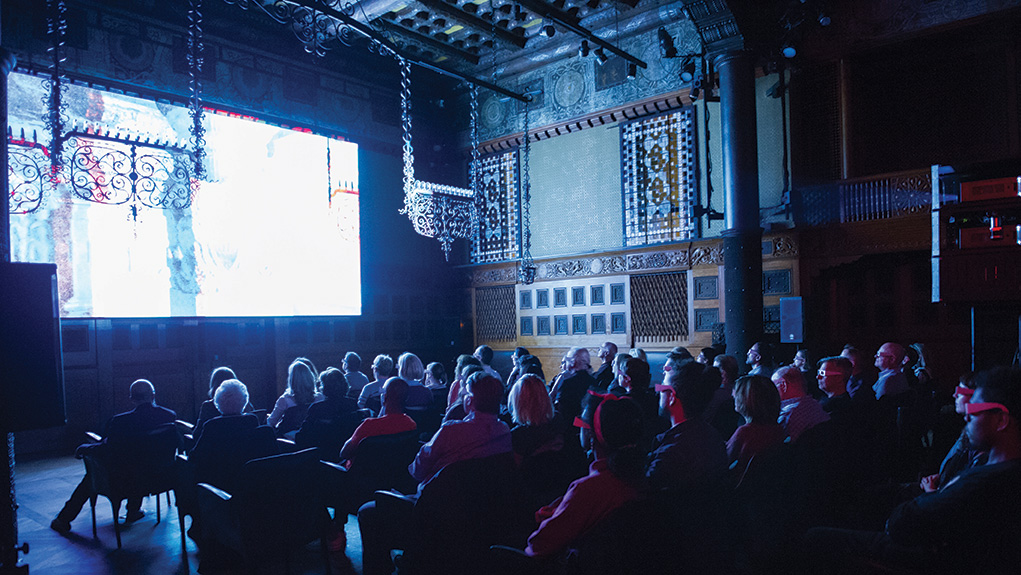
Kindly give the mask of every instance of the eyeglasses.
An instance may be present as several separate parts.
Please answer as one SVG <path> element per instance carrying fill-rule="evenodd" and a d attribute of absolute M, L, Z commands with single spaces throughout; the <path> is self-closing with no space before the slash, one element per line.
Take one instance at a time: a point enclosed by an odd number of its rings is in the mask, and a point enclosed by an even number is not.
<path fill-rule="evenodd" d="M 1009 414 L 1009 411 L 1007 407 L 999 403 L 989 402 L 981 402 L 979 403 L 970 403 L 965 405 L 965 412 L 969 415 L 974 415 L 988 411 L 995 410 L 1002 410 L 1005 414 Z"/>
<path fill-rule="evenodd" d="M 963 386 L 957 386 L 954 393 L 955 396 L 970 397 L 974 394 L 974 390 L 970 388 Z"/>
<path fill-rule="evenodd" d="M 671 385 L 661 384 L 656 384 L 654 387 L 656 393 L 664 392 L 668 392 L 673 393 L 674 389 Z"/>
<path fill-rule="evenodd" d="M 834 376 L 843 375 L 843 372 L 828 371 L 820 369 L 816 374 L 820 377 Z"/>

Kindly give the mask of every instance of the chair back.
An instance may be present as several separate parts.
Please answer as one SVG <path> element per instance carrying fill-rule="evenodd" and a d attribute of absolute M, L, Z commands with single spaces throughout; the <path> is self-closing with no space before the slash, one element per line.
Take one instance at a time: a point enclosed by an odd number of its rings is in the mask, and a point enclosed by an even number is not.
<path fill-rule="evenodd" d="M 395 489 L 403 493 L 414 493 L 419 483 L 411 476 L 408 469 L 420 449 L 419 434 L 418 429 L 401 433 L 369 437 L 360 442 L 350 467 L 351 483 L 354 497 L 360 504 L 370 500 L 375 491 Z"/>
<path fill-rule="evenodd" d="M 299 449 L 314 447 L 319 449 L 319 459 L 334 462 L 339 462 L 339 453 L 344 444 L 351 436 L 362 420 L 369 416 L 369 409 L 361 409 L 346 413 L 336 418 L 325 419 L 307 420 L 295 437 L 295 441 Z"/>
<path fill-rule="evenodd" d="M 285 434 L 296 431 L 301 427 L 307 415 L 309 406 L 307 405 L 296 405 L 287 409 L 278 423 L 276 427 L 276 433 L 278 437 L 283 437 Z"/>

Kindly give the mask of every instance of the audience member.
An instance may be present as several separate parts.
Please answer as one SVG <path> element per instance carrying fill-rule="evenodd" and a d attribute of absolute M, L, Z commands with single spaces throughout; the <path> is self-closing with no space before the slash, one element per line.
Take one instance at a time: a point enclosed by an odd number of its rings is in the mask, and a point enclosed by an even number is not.
<path fill-rule="evenodd" d="M 482 363 L 478 359 L 471 355 L 463 354 L 458 357 L 455 367 L 454 380 L 451 384 L 448 393 L 447 405 L 448 409 L 458 400 L 462 393 L 462 388 L 466 378 L 463 372 L 470 365 L 474 365 L 482 368 Z"/>
<path fill-rule="evenodd" d="M 267 424 L 276 429 L 276 433 L 280 436 L 297 430 L 304 420 L 309 406 L 315 401 L 317 382 L 315 373 L 300 357 L 291 363 L 288 369 L 287 389 L 277 400 L 272 411 L 267 420 Z"/>
<path fill-rule="evenodd" d="M 572 347 L 565 357 L 565 371 L 562 378 L 555 384 L 550 394 L 555 410 L 560 413 L 566 422 L 571 422 L 581 413 L 581 402 L 588 389 L 594 385 L 594 379 L 589 372 L 590 366 L 590 355 L 588 349 L 581 347 Z"/>
<path fill-rule="evenodd" d="M 956 477 L 962 473 L 976 466 L 985 464 L 988 456 L 987 452 L 976 449 L 970 444 L 966 428 L 963 428 L 957 441 L 944 458 L 937 474 L 927 476 L 921 480 L 921 488 L 926 492 L 933 492 L 948 484 Z M 955 412 L 967 420 L 967 404 L 971 402 L 976 384 L 974 375 L 970 374 L 966 377 L 962 377 L 961 384 L 954 390 Z"/>
<path fill-rule="evenodd" d="M 340 459 L 349 460 L 353 459 L 361 442 L 366 438 L 378 436 L 402 433 L 416 429 L 416 422 L 405 414 L 404 408 L 409 386 L 404 380 L 398 377 L 391 377 L 385 382 L 381 395 L 382 402 L 385 407 L 384 414 L 378 417 L 363 420 L 344 444 L 340 451 Z"/>
<path fill-rule="evenodd" d="M 629 350 L 629 355 L 637 358 L 647 362 L 647 355 L 644 349 L 640 348 L 633 348 Z"/>
<path fill-rule="evenodd" d="M 353 399 L 359 398 L 362 390 L 369 382 L 367 376 L 360 371 L 362 361 L 359 355 L 354 352 L 347 352 L 344 357 L 342 365 L 344 375 L 348 385 L 348 390 L 347 394 Z"/>
<path fill-rule="evenodd" d="M 464 404 L 464 398 L 467 392 L 466 384 L 459 385 L 459 395 L 446 411 L 443 418 L 443 422 L 455 420 L 462 420 L 467 414 Z M 478 363 L 466 363 L 460 375 L 460 380 L 465 382 L 473 375 L 477 373 L 484 373 L 482 366 Z"/>
<path fill-rule="evenodd" d="M 807 395 L 805 382 L 799 369 L 793 366 L 787 366 L 779 369 L 773 374 L 772 381 L 778 390 L 781 400 L 781 409 L 779 422 L 784 428 L 793 443 L 806 431 L 819 424 L 830 420 L 830 416 L 823 409 L 817 400 Z"/>
<path fill-rule="evenodd" d="M 714 392 L 720 385 L 721 378 L 718 370 L 689 360 L 667 372 L 664 383 L 655 387 L 660 396 L 660 411 L 670 419 L 672 427 L 655 439 L 646 472 L 648 486 L 653 489 L 683 489 L 700 486 L 719 480 L 724 477 L 728 468 L 728 461 L 724 442 L 717 431 L 702 419 L 702 415 Z"/>
<path fill-rule="evenodd" d="M 606 396 L 595 410 L 591 426 L 593 431 L 595 460 L 591 465 L 588 475 L 572 483 L 564 496 L 539 510 L 535 515 L 540 527 L 530 535 L 525 553 L 531 556 L 550 556 L 565 550 L 569 545 L 604 520 L 611 512 L 637 497 L 637 484 L 641 475 L 641 455 L 636 447 L 642 430 L 642 411 L 631 399 Z"/>
<path fill-rule="evenodd" d="M 846 345 L 843 349 L 840 355 L 851 361 L 852 365 L 852 374 L 847 385 L 847 389 L 850 396 L 854 399 L 858 400 L 875 399 L 875 395 L 871 385 L 875 383 L 868 370 L 868 363 L 864 354 L 856 348 L 850 345 Z M 862 391 L 865 393 L 858 393 Z"/>
<path fill-rule="evenodd" d="M 530 355 L 526 348 L 518 346 L 512 353 L 511 359 L 513 365 L 512 370 L 506 381 L 505 389 L 509 390 L 521 375 L 523 375 L 522 366 L 521 362 L 523 358 Z"/>
<path fill-rule="evenodd" d="M 651 386 L 651 377 L 649 364 L 640 359 L 628 356 L 618 370 L 617 383 L 614 389 L 619 390 L 616 395 L 630 398 L 641 408 L 643 425 L 640 446 L 647 454 L 655 437 L 668 429 L 670 425 L 666 418 L 659 413 L 659 398 Z"/>
<path fill-rule="evenodd" d="M 474 352 L 473 356 L 481 362 L 484 371 L 488 374 L 502 381 L 502 378 L 498 372 L 490 365 L 492 361 L 494 353 L 490 347 L 486 345 L 480 345 Z"/>
<path fill-rule="evenodd" d="M 305 419 L 295 435 L 295 440 L 299 448 L 316 446 L 329 455 L 321 458 L 335 461 L 340 448 L 354 430 L 356 417 L 354 413 L 358 410 L 357 402 L 348 396 L 349 389 L 346 377 L 338 368 L 328 367 L 320 376 L 324 399 L 315 402 L 309 406 Z"/>
<path fill-rule="evenodd" d="M 804 348 L 800 348 L 796 352 L 791 364 L 800 370 L 803 378 L 806 383 L 806 391 L 814 398 L 821 401 L 825 397 L 825 393 L 817 386 L 810 383 L 816 376 L 816 365 L 811 358 L 808 350 Z"/>
<path fill-rule="evenodd" d="M 445 392 L 447 389 L 447 376 L 446 371 L 442 363 L 437 362 L 433 362 L 426 365 L 425 378 L 425 387 L 431 390 L 441 390 Z"/>
<path fill-rule="evenodd" d="M 129 467 L 141 456 L 142 440 L 148 432 L 163 424 L 173 423 L 177 418 L 175 412 L 155 404 L 155 389 L 148 380 L 140 379 L 133 382 L 129 389 L 129 397 L 134 408 L 130 411 L 116 415 L 107 423 L 101 442 L 80 445 L 76 451 L 76 457 L 93 456 L 113 466 Z M 71 530 L 71 523 L 78 515 L 91 494 L 92 477 L 86 474 L 50 525 L 57 533 L 66 534 Z M 127 500 L 125 522 L 139 521 L 145 515 L 141 510 L 142 495 L 132 495 Z"/>
<path fill-rule="evenodd" d="M 371 368 L 374 376 L 374 380 L 363 387 L 359 395 L 357 404 L 359 408 L 369 408 L 374 414 L 379 412 L 381 408 L 379 404 L 379 400 L 382 387 L 385 382 L 392 374 L 394 363 L 393 359 L 389 355 L 381 354 L 374 358 Z"/>
<path fill-rule="evenodd" d="M 526 374 L 532 374 L 537 376 L 545 382 L 546 378 L 539 358 L 533 355 L 527 355 L 521 358 L 521 370 L 519 377 Z"/>
<path fill-rule="evenodd" d="M 731 392 L 738 376 L 738 360 L 733 356 L 729 355 L 719 354 L 714 359 L 711 365 L 720 370 L 722 379 L 721 386 L 724 389 Z"/>
<path fill-rule="evenodd" d="M 599 368 L 594 374 L 595 388 L 605 392 L 613 382 L 615 378 L 613 370 L 613 361 L 617 353 L 617 346 L 611 342 L 604 342 L 600 348 L 598 356 L 602 363 Z"/>
<path fill-rule="evenodd" d="M 896 400 L 900 396 L 910 391 L 909 384 L 902 370 L 905 354 L 905 347 L 893 342 L 887 342 L 880 347 L 875 356 L 875 365 L 880 371 L 879 376 L 873 387 L 876 398 L 880 400 L 886 397 Z"/>
<path fill-rule="evenodd" d="M 266 442 L 259 442 L 254 433 L 259 424 L 258 419 L 255 415 L 243 413 L 244 406 L 248 404 L 249 394 L 246 386 L 237 379 L 228 379 L 218 386 L 214 398 L 215 405 L 221 415 L 207 421 L 200 434 L 196 436 L 195 445 L 188 459 L 194 467 L 196 481 L 206 483 L 233 493 L 235 475 L 249 459 L 276 454 L 276 444 L 271 432 Z"/>
<path fill-rule="evenodd" d="M 422 361 L 414 353 L 406 352 L 400 355 L 397 361 L 397 376 L 406 381 L 410 387 L 406 401 L 406 407 L 411 408 L 432 406 L 433 398 L 432 392 L 424 386 L 425 370 Z"/>
<path fill-rule="evenodd" d="M 217 409 L 213 400 L 216 390 L 221 383 L 229 379 L 236 379 L 235 373 L 228 367 L 223 366 L 215 369 L 211 372 L 208 397 L 200 406 L 199 413 L 193 430 L 193 434 L 196 438 L 201 432 L 202 427 L 205 422 L 222 414 Z M 243 411 L 252 411 L 251 404 L 247 404 Z"/>
<path fill-rule="evenodd" d="M 564 440 L 561 426 L 555 420 L 555 414 L 552 402 L 541 379 L 537 375 L 525 374 L 512 386 L 508 396 L 508 406 L 515 426 L 510 430 L 513 449 L 518 458 L 526 458 L 538 452 L 552 450 L 558 450 L 563 447 Z"/>
<path fill-rule="evenodd" d="M 751 368 L 748 375 L 762 375 L 770 378 L 774 368 L 772 346 L 765 342 L 755 342 L 749 349 L 746 358 L 746 364 L 752 367 Z"/>
<path fill-rule="evenodd" d="M 681 346 L 677 346 L 671 349 L 670 353 L 680 356 L 681 360 L 692 360 L 694 359 L 690 352 L 687 348 Z M 643 356 L 643 360 L 647 361 Z"/>
<path fill-rule="evenodd" d="M 315 391 L 315 395 L 314 402 L 322 398 L 321 393 L 321 389 L 319 381 L 319 372 L 316 367 L 310 359 L 305 357 L 298 357 L 294 361 L 302 363 L 310 370 L 313 376 Z"/>
<path fill-rule="evenodd" d="M 766 453 L 782 445 L 787 435 L 784 429 L 778 422 L 780 412 L 781 400 L 777 389 L 769 379 L 763 376 L 749 375 L 738 379 L 733 389 L 734 404 L 737 412 L 744 418 L 746 423 L 737 428 L 726 444 L 729 460 L 738 462 L 738 469 L 744 470 L 753 457 Z"/>
<path fill-rule="evenodd" d="M 714 347 L 705 347 L 700 350 L 698 355 L 695 359 L 696 362 L 708 365 L 715 365 L 714 362 L 715 358 L 720 354 Z"/>
<path fill-rule="evenodd" d="M 821 528 L 809 532 L 806 543 L 818 559 L 817 572 L 836 573 L 1011 573 L 1021 562 L 1021 548 L 1015 543 L 1021 528 L 1021 460 L 1021 425 L 1016 414 L 1021 413 L 1021 373 L 1006 367 L 979 374 L 977 388 L 965 408 L 966 434 L 973 448 L 989 452 L 988 462 L 965 472 L 937 491 L 923 494 L 896 507 L 887 521 L 884 533 Z"/>

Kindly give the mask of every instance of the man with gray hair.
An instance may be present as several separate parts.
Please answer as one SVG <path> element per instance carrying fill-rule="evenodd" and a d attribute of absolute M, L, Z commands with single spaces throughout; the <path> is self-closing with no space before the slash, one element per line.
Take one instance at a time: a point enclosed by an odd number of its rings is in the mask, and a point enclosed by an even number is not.
<path fill-rule="evenodd" d="M 197 481 L 210 484 L 228 491 L 232 490 L 234 477 L 243 464 L 251 459 L 272 454 L 276 442 L 266 434 L 261 442 L 255 432 L 259 424 L 258 418 L 252 413 L 243 413 L 244 406 L 248 403 L 249 393 L 245 384 L 235 378 L 221 383 L 214 396 L 214 403 L 222 415 L 206 422 L 192 449 L 189 460 L 194 466 Z"/>
<path fill-rule="evenodd" d="M 101 442 L 80 445 L 76 451 L 76 457 L 81 458 L 88 455 L 106 460 L 113 463 L 129 465 L 140 457 L 138 450 L 141 439 L 150 431 L 163 424 L 173 423 L 177 419 L 175 411 L 156 405 L 154 387 L 148 380 L 140 379 L 132 383 L 129 390 L 129 398 L 134 406 L 133 410 L 116 415 L 108 421 L 104 434 L 104 438 Z M 56 517 L 51 523 L 51 528 L 62 534 L 68 533 L 71 528 L 70 522 L 75 519 L 90 496 L 92 478 L 86 474 Z M 144 517 L 141 507 L 142 496 L 133 496 L 127 499 L 126 522 L 134 522 Z"/>
<path fill-rule="evenodd" d="M 565 356 L 565 371 L 550 393 L 555 409 L 561 414 L 566 422 L 573 422 L 575 418 L 581 414 L 582 408 L 582 400 L 589 388 L 595 385 L 595 380 L 589 372 L 590 368 L 590 354 L 587 348 L 581 347 L 572 347 Z"/>
<path fill-rule="evenodd" d="M 357 403 L 359 408 L 368 408 L 375 414 L 381 410 L 381 404 L 380 397 L 383 385 L 392 374 L 394 365 L 394 361 L 389 355 L 381 354 L 375 357 L 371 367 L 375 380 L 364 385 L 358 397 Z"/>
<path fill-rule="evenodd" d="M 801 434 L 819 424 L 830 420 L 830 416 L 824 411 L 819 402 L 807 394 L 803 375 L 799 369 L 791 364 L 777 370 L 773 375 L 772 380 L 780 395 L 781 401 L 781 408 L 779 422 L 784 428 L 790 438 L 792 443 L 797 441 Z"/>

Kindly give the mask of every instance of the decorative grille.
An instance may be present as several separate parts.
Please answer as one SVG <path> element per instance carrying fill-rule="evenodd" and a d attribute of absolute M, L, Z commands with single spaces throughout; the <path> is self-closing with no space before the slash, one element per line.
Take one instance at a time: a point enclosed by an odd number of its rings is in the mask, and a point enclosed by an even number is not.
<path fill-rule="evenodd" d="M 661 342 L 687 339 L 689 333 L 688 314 L 687 277 L 685 272 L 648 275 L 635 275 L 631 277 L 631 311 L 632 333 L 636 342 Z"/>
<path fill-rule="evenodd" d="M 23 137 L 17 141 L 9 137 L 8 158 L 9 210 L 10 214 L 25 214 L 35 212 L 42 204 L 45 192 L 51 187 L 50 172 L 50 162 L 46 148 L 37 143 L 26 141 Z"/>
<path fill-rule="evenodd" d="M 482 195 L 478 234 L 473 243 L 472 256 L 472 263 L 482 263 L 513 260 L 520 257 L 520 231 L 518 189 L 518 153 L 516 149 L 505 153 L 485 157 L 480 160 L 480 191 Z"/>
<path fill-rule="evenodd" d="M 497 287 L 479 288 L 475 289 L 476 337 L 479 342 L 502 341 L 516 340 L 517 333 L 514 285 Z"/>
<path fill-rule="evenodd" d="M 695 223 L 692 212 L 697 190 L 694 109 L 688 108 L 652 118 L 629 123 L 622 129 L 622 176 L 625 246 L 629 247 L 689 239 L 694 235 Z"/>

